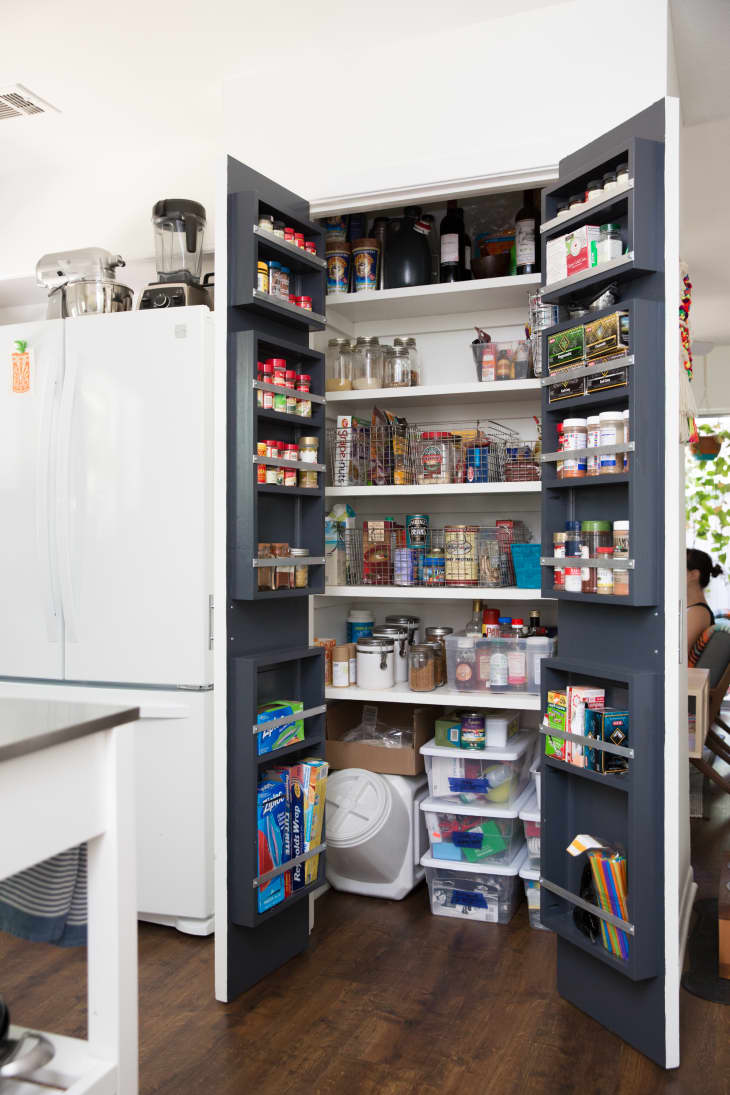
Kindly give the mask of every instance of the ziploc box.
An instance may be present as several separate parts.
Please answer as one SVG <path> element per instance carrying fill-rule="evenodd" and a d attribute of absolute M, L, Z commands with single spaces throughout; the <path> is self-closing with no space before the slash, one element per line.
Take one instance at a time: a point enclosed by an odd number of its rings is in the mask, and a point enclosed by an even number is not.
<path fill-rule="evenodd" d="M 283 836 L 282 862 L 286 862 L 292 858 L 291 815 L 291 774 L 289 769 L 286 765 L 268 770 L 264 773 L 264 779 L 279 785 L 283 788 L 286 797 L 287 813 L 287 822 Z M 292 890 L 292 871 L 288 870 L 280 876 L 284 881 L 285 897 L 290 897 Z"/>
<path fill-rule="evenodd" d="M 323 828 L 328 762 L 319 758 L 308 758 L 301 763 L 290 767 L 291 782 L 292 859 L 310 850 L 321 842 Z M 297 890 L 316 880 L 318 872 L 319 855 L 292 868 L 292 888 Z"/>
<path fill-rule="evenodd" d="M 266 780 L 258 785 L 257 796 L 258 874 L 264 874 L 286 862 L 285 849 L 288 845 L 289 814 L 286 789 L 283 783 Z M 286 895 L 286 883 L 284 877 L 279 875 L 257 888 L 258 912 L 264 912 L 282 902 Z"/>
<path fill-rule="evenodd" d="M 298 741 L 304 740 L 304 720 L 294 720 L 276 728 L 263 730 L 257 734 L 257 755 L 263 755 L 284 747 Z M 291 715 L 304 710 L 302 701 L 281 700 L 258 706 L 257 724 L 262 725 L 287 715 Z"/>
<path fill-rule="evenodd" d="M 586 723 L 586 712 L 590 710 L 602 710 L 605 705 L 605 690 L 599 687 L 583 686 L 569 686 L 566 691 L 567 701 L 567 717 L 566 728 L 569 733 L 578 736 L 584 736 Z M 584 746 L 573 742 L 567 742 L 569 762 L 578 767 L 586 767 L 586 758 Z"/>
<path fill-rule="evenodd" d="M 630 716 L 628 711 L 609 708 L 601 710 L 585 708 L 585 733 L 601 741 L 627 747 L 629 743 L 629 728 Z M 604 773 L 614 773 L 626 771 L 628 767 L 627 758 L 596 749 L 586 748 L 587 769 Z"/>

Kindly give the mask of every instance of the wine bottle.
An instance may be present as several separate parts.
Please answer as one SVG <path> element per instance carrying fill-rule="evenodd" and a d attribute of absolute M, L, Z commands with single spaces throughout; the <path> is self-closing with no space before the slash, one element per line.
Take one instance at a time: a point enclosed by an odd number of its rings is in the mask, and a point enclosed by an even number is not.
<path fill-rule="evenodd" d="M 447 201 L 447 212 L 440 224 L 440 279 L 441 283 L 460 281 L 464 264 L 464 225 L 458 214 L 456 199 Z"/>
<path fill-rule="evenodd" d="M 515 218 L 515 236 L 516 270 L 517 275 L 539 272 L 539 255 L 537 239 L 538 219 L 533 202 L 533 192 L 528 190 L 523 192 L 523 203 Z"/>
<path fill-rule="evenodd" d="M 462 280 L 471 280 L 473 277 L 471 266 L 472 252 L 472 243 L 471 238 L 465 229 L 464 220 L 464 212 L 462 208 L 458 208 L 458 212 L 464 233 L 464 265 L 462 275 Z"/>

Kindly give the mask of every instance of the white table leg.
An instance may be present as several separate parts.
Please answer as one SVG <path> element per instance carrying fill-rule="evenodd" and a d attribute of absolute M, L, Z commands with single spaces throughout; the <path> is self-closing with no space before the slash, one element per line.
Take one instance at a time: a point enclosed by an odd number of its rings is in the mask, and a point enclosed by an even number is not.
<path fill-rule="evenodd" d="M 88 843 L 88 1036 L 90 1053 L 118 1063 L 117 1095 L 138 1095 L 138 1020 L 136 891 L 133 764 L 133 734 L 127 726 L 104 732 L 107 760 L 105 772 L 107 783 L 105 798 L 108 808 L 106 831 Z"/>

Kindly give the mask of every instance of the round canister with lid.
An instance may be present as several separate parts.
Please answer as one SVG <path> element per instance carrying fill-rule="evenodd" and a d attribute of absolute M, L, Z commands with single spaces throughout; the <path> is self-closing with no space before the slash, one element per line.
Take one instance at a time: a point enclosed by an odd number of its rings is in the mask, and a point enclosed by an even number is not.
<path fill-rule="evenodd" d="M 346 883 L 389 884 L 398 876 L 409 841 L 410 825 L 408 810 L 401 795 L 392 793 L 391 778 L 357 768 L 350 768 L 330 773 L 327 782 L 326 799 L 327 869 L 328 880 L 336 888 L 357 889 Z"/>
<path fill-rule="evenodd" d="M 360 639 L 357 643 L 357 674 L 358 686 L 363 689 L 375 690 L 392 688 L 395 683 L 395 648 L 392 639 L 369 636 Z"/>
<path fill-rule="evenodd" d="M 373 633 L 373 638 L 384 638 L 394 643 L 395 682 L 400 683 L 408 680 L 408 629 L 399 625 L 386 625 L 375 626 Z"/>
<path fill-rule="evenodd" d="M 420 618 L 414 616 L 404 615 L 387 615 L 385 621 L 387 625 L 396 625 L 401 627 L 405 627 L 408 631 L 408 641 L 410 645 L 420 642 Z"/>

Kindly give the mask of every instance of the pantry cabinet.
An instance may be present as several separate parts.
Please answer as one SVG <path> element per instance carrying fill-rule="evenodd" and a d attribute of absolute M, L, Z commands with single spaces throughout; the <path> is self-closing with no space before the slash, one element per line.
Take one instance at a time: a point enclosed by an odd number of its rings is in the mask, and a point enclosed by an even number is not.
<path fill-rule="evenodd" d="M 624 776 L 579 769 L 552 757 L 542 759 L 542 917 L 557 939 L 559 993 L 665 1067 L 678 1064 L 679 950 L 693 890 L 683 857 L 681 758 L 677 750 L 682 680 L 676 664 L 679 585 L 681 466 L 674 411 L 678 402 L 676 302 L 667 265 L 677 260 L 676 204 L 673 197 L 677 167 L 674 104 L 661 102 L 561 162 L 543 196 L 543 271 L 549 241 L 592 221 L 593 210 L 556 219 L 557 207 L 599 169 L 629 163 L 629 184 L 594 206 L 597 217 L 619 223 L 628 251 L 607 267 L 546 285 L 547 300 L 592 299 L 614 281 L 621 287 L 619 308 L 629 312 L 630 339 L 625 386 L 600 388 L 558 401 L 551 376 L 482 384 L 476 377 L 470 346 L 477 325 L 506 340 L 523 338 L 528 293 L 541 281 L 540 274 L 325 297 L 322 230 L 310 220 L 307 202 L 229 158 L 225 169 L 226 222 L 219 232 L 217 274 L 227 306 L 218 309 L 218 409 L 228 425 L 220 453 L 226 468 L 226 486 L 219 496 L 219 597 L 226 597 L 216 636 L 218 669 L 216 995 L 227 1001 L 307 946 L 309 927 L 308 893 L 325 881 L 323 851 L 317 881 L 263 915 L 256 910 L 255 790 L 263 759 L 256 752 L 256 704 L 294 692 L 304 702 L 305 738 L 280 756 L 325 755 L 325 705 L 342 699 L 452 707 L 505 707 L 520 711 L 520 722 L 537 740 L 548 691 L 573 683 L 603 684 L 610 706 L 625 705 L 631 713 L 631 740 L 619 753 L 629 764 Z M 305 429 L 320 438 L 319 465 L 326 467 L 325 440 L 338 415 L 368 415 L 385 406 L 422 429 L 443 429 L 443 422 L 508 424 L 515 437 L 534 439 L 540 421 L 543 459 L 533 480 L 342 485 L 322 471 L 315 491 L 257 484 L 255 447 L 264 424 L 286 436 L 305 433 L 296 418 L 257 407 L 256 361 L 279 354 L 303 362 L 312 377 L 313 407 Z M 540 693 L 489 694 L 444 689 L 419 695 L 400 685 L 386 691 L 324 686 L 322 651 L 313 640 L 324 635 L 345 643 L 347 613 L 355 606 L 420 616 L 423 624 L 464 628 L 474 597 L 517 617 L 537 605 L 545 622 L 559 625 L 559 656 L 544 662 Z M 433 529 L 457 523 L 488 527 L 506 519 L 522 522 L 533 541 L 541 541 L 541 587 L 413 587 L 325 581 L 324 515 L 338 501 L 354 507 L 359 521 L 403 520 L 413 510 L 428 510 Z M 580 867 L 565 851 L 578 832 L 621 843 L 629 862 L 629 960 L 617 959 L 578 931 L 573 910 L 582 907 Z M 599 519 L 630 521 L 629 596 L 571 593 L 554 589 L 553 535 L 569 520 Z M 416 336 L 423 372 L 418 387 L 325 393 L 323 351 L 330 336 Z M 629 407 L 632 427 L 627 470 L 574 481 L 557 477 L 558 423 L 568 416 Z M 261 590 L 256 576 L 260 541 L 305 542 L 311 553 L 308 589 L 289 591 Z M 298 290 L 312 297 L 312 313 L 265 297 L 255 285 L 256 263 L 275 254 L 292 262 Z M 316 255 L 291 256 L 255 229 L 259 212 L 286 214 L 317 239 Z M 611 306 L 590 314 L 597 319 L 617 309 Z M 388 201 L 373 194 L 373 209 Z"/>

